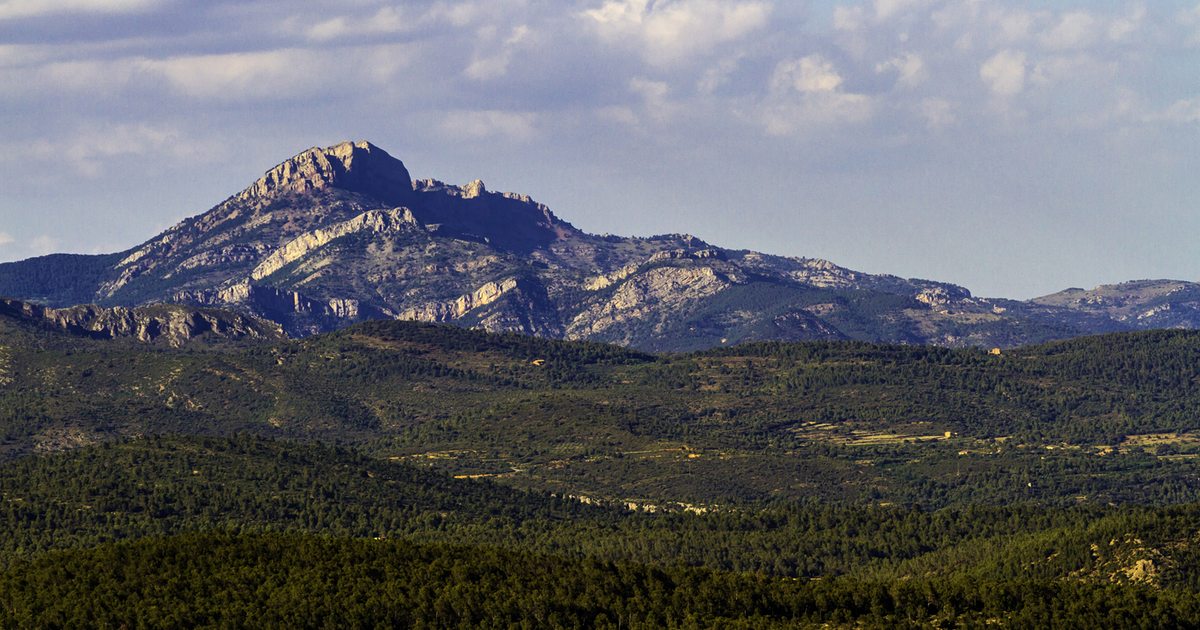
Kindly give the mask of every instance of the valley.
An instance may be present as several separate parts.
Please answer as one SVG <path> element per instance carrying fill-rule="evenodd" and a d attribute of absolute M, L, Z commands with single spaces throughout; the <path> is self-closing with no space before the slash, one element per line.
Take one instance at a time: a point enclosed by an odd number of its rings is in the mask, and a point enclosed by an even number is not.
<path fill-rule="evenodd" d="M 855 272 L 822 260 L 725 249 L 685 234 L 627 237 L 585 234 L 527 196 L 411 178 L 404 164 L 367 142 L 310 149 L 278 165 L 240 193 L 133 249 L 109 255 L 56 254 L 0 266 L 0 442 L 0 627 L 128 626 L 707 627 L 1191 626 L 1200 624 L 1200 433 L 1200 303 L 1196 284 L 1164 280 L 1075 289 L 1028 301 L 980 298 L 953 284 Z"/>
<path fill-rule="evenodd" d="M 997 357 L 981 350 L 876 345 L 852 342 L 764 343 L 685 354 L 654 355 L 607 345 L 549 340 L 409 322 L 370 322 L 300 340 L 197 338 L 180 349 L 128 339 L 97 339 L 10 316 L 0 320 L 0 342 L 10 350 L 10 381 L 0 393 L 4 461 L 0 462 L 0 618 L 18 625 L 70 624 L 79 617 L 217 623 L 333 615 L 353 623 L 424 619 L 472 625 L 498 616 L 543 614 L 555 624 L 606 625 L 618 617 L 649 626 L 782 626 L 1071 622 L 1107 617 L 1115 597 L 1131 619 L 1153 618 L 1169 625 L 1195 618 L 1199 441 L 1189 428 L 1199 406 L 1200 334 L 1187 331 L 1128 333 L 1013 349 Z M 307 592 L 315 578 L 288 569 L 289 581 L 247 590 L 237 584 L 298 565 L 323 567 L 343 598 L 288 607 L 262 606 Z M 386 606 L 372 604 L 375 593 L 393 591 L 400 567 L 431 565 L 477 578 L 403 578 L 424 590 L 396 591 Z M 86 605 L 97 583 L 126 607 L 104 611 Z M 157 608 L 142 607 L 145 585 L 158 579 L 177 585 L 148 595 Z M 580 589 L 548 594 L 545 579 Z M 208 591 L 191 578 L 222 586 Z"/>

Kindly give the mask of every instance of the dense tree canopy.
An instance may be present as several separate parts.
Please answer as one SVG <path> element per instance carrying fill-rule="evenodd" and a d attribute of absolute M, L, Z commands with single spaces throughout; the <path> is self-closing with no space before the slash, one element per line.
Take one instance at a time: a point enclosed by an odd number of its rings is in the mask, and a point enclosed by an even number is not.
<path fill-rule="evenodd" d="M 375 322 L 300 341 L 170 349 L 76 338 L 0 323 L 0 626 L 384 625 L 562 627 L 759 627 L 846 623 L 884 626 L 1006 623 L 1023 626 L 1183 626 L 1200 624 L 1200 480 L 1194 463 L 1200 455 L 1200 333 L 1174 331 L 1113 335 L 1018 349 L 994 357 L 980 351 L 854 343 L 756 344 L 692 354 L 655 356 L 614 348 L 393 322 Z"/>

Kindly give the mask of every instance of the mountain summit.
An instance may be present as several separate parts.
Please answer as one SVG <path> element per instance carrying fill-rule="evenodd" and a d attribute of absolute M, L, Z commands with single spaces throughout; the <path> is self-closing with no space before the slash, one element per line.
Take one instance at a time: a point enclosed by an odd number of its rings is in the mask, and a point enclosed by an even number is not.
<path fill-rule="evenodd" d="M 793 258 L 715 247 L 693 236 L 677 234 L 640 238 L 585 234 L 525 195 L 491 191 L 479 180 L 460 186 L 429 179 L 413 180 L 403 162 L 365 141 L 308 149 L 270 169 L 248 187 L 204 213 L 185 220 L 134 249 L 103 256 L 54 255 L 0 265 L 0 294 L 60 306 L 83 303 L 130 307 L 162 302 L 232 308 L 277 322 L 292 336 L 328 330 L 366 319 L 391 318 L 439 322 L 560 338 L 597 340 L 662 350 L 698 349 L 749 340 L 854 339 L 908 343 L 1002 346 L 1164 324 L 1183 325 L 1200 321 L 1197 285 L 1173 283 L 1167 289 L 1085 295 L 1075 292 L 1028 302 L 977 298 L 961 286 L 855 272 L 820 259 Z M 1143 306 L 1162 315 L 1137 318 Z"/>
<path fill-rule="evenodd" d="M 270 199 L 283 194 L 304 193 L 330 188 L 337 188 L 373 197 L 385 203 L 399 206 L 409 203 L 413 196 L 411 177 L 403 163 L 367 141 L 345 142 L 326 148 L 313 147 L 274 167 L 237 197 L 243 200 Z"/>

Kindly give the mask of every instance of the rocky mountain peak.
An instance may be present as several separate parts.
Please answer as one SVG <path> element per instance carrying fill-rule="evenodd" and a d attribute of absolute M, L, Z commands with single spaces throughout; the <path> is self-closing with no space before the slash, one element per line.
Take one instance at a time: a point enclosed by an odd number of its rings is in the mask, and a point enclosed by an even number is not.
<path fill-rule="evenodd" d="M 476 179 L 464 186 L 462 194 L 463 198 L 476 198 L 488 192 L 482 180 Z"/>
<path fill-rule="evenodd" d="M 347 141 L 325 148 L 313 147 L 277 165 L 239 195 L 239 199 L 271 198 L 282 194 L 310 192 L 327 188 L 339 188 L 367 195 L 393 206 L 405 205 L 413 197 L 413 187 L 409 172 L 402 162 L 367 141 Z"/>

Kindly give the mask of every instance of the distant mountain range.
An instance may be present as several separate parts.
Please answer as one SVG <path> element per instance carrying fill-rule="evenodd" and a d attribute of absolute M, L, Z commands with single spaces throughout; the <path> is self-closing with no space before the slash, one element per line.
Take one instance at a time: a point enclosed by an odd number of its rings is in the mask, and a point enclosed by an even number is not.
<path fill-rule="evenodd" d="M 221 308 L 275 322 L 289 335 L 302 336 L 372 319 L 420 320 L 557 338 L 610 342 L 653 350 L 690 350 L 754 340 L 844 339 L 953 346 L 1009 346 L 1090 334 L 1152 328 L 1200 328 L 1200 284 L 1173 280 L 1148 280 L 1066 291 L 1028 301 L 973 297 L 967 289 L 949 283 L 859 273 L 820 259 L 786 257 L 719 247 L 682 233 L 639 238 L 584 233 L 527 196 L 489 191 L 480 180 L 459 187 L 431 179 L 413 181 L 403 163 L 367 142 L 347 142 L 330 147 L 309 149 L 269 170 L 264 176 L 207 212 L 185 220 L 136 248 L 110 255 L 56 254 L 0 265 L 0 295 L 57 307 L 93 303 L 110 308 L 174 303 L 190 309 Z M 270 325 L 241 320 L 232 327 L 251 336 L 271 336 Z"/>

